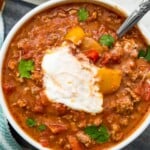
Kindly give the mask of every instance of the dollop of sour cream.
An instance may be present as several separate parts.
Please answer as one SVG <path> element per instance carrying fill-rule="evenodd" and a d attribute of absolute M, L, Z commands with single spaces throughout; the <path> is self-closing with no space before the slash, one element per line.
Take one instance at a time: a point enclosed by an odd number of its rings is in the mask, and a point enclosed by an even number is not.
<path fill-rule="evenodd" d="M 93 114 L 98 113 L 102 111 L 103 97 L 99 90 L 99 88 L 98 84 L 99 78 L 97 77 L 98 69 L 100 69 L 93 64 L 92 64 L 86 59 L 79 59 L 75 56 L 72 54 L 71 49 L 69 46 L 60 46 L 62 47 L 57 47 L 53 49 L 51 53 L 46 53 L 43 58 L 42 63 L 42 67 L 44 74 L 43 79 L 44 91 L 49 100 L 56 103 L 61 103 L 67 106 L 72 109 L 76 110 L 83 111 Z"/>

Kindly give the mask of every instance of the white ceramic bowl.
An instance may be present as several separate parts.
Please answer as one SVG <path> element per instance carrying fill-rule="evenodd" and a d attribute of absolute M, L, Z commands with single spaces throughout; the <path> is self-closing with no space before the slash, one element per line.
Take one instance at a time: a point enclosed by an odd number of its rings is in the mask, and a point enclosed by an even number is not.
<path fill-rule="evenodd" d="M 72 2 L 88 2 L 103 5 L 106 7 L 113 9 L 113 10 L 118 12 L 123 13 L 126 15 L 129 15 L 128 12 L 127 12 L 117 4 L 113 2 L 110 0 L 51 0 L 37 7 L 25 15 L 12 29 L 9 33 L 4 43 L 0 52 L 0 84 L 2 81 L 2 67 L 5 56 L 9 45 L 16 32 L 31 18 L 38 13 L 48 8 L 51 8 L 55 6 L 64 4 Z M 42 150 L 47 150 L 47 148 L 42 147 L 38 142 L 33 139 L 27 134 L 25 133 L 14 119 L 9 110 L 6 103 L 2 89 L 2 86 L 0 86 L 0 102 L 2 106 L 4 112 L 7 118 L 11 125 L 17 132 L 20 135 L 29 143 L 36 148 Z M 141 122 L 141 123 L 135 130 L 132 134 L 123 141 L 116 145 L 110 148 L 110 150 L 119 150 L 126 146 L 127 145 L 140 135 L 149 124 L 150 122 L 150 113 L 145 116 L 145 117 Z M 150 35 L 148 31 L 144 28 L 142 24 L 139 24 L 139 26 L 140 30 L 146 39 L 149 44 L 150 44 Z"/>

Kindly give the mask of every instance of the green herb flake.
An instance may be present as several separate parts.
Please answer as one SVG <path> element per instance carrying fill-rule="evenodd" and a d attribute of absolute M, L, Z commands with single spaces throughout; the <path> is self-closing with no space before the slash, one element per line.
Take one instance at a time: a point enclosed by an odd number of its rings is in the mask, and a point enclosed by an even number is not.
<path fill-rule="evenodd" d="M 143 58 L 148 61 L 150 61 L 150 46 L 148 46 L 146 50 L 141 50 L 139 51 L 138 58 Z"/>
<path fill-rule="evenodd" d="M 147 49 L 147 52 L 145 58 L 147 61 L 150 61 L 150 45 Z"/>
<path fill-rule="evenodd" d="M 87 126 L 84 131 L 85 131 L 85 133 L 89 135 L 92 139 L 96 139 L 99 135 L 98 130 L 96 126 Z"/>
<path fill-rule="evenodd" d="M 139 58 L 143 57 L 144 58 L 146 54 L 146 51 L 142 50 L 140 50 L 138 55 L 138 59 Z"/>
<path fill-rule="evenodd" d="M 99 40 L 99 43 L 102 45 L 110 47 L 114 44 L 115 40 L 114 39 L 111 35 L 107 34 L 104 34 L 104 36 L 103 34 Z"/>
<path fill-rule="evenodd" d="M 108 129 L 103 125 L 102 125 L 98 127 L 96 126 L 87 126 L 84 130 L 85 133 L 90 136 L 90 138 L 94 140 L 98 143 L 104 143 L 108 141 L 110 136 L 108 132 Z"/>
<path fill-rule="evenodd" d="M 20 76 L 20 77 L 25 78 L 30 78 L 31 76 L 31 72 L 33 71 L 34 67 L 34 62 L 31 60 L 21 60 L 19 63 L 18 68 Z"/>
<path fill-rule="evenodd" d="M 41 131 L 45 131 L 46 129 L 46 125 L 42 124 L 38 126 L 38 130 Z"/>
<path fill-rule="evenodd" d="M 95 140 L 99 143 L 103 143 L 108 141 L 110 136 L 108 132 L 108 129 L 103 125 L 101 125 L 98 129 L 99 133 L 99 137 Z"/>
<path fill-rule="evenodd" d="M 29 117 L 26 121 L 26 123 L 29 127 L 33 127 L 36 126 L 36 121 L 34 119 L 30 118 Z"/>
<path fill-rule="evenodd" d="M 84 8 L 80 8 L 78 11 L 78 20 L 81 21 L 86 21 L 89 16 L 89 12 Z"/>

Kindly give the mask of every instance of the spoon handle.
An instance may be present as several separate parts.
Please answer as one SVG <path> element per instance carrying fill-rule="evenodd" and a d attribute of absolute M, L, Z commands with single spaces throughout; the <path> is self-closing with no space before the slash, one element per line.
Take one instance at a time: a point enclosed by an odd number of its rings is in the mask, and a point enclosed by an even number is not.
<path fill-rule="evenodd" d="M 143 0 L 142 2 L 136 10 L 128 17 L 118 30 L 117 33 L 119 37 L 121 37 L 136 24 L 137 24 L 137 23 L 150 9 L 150 0 Z"/>

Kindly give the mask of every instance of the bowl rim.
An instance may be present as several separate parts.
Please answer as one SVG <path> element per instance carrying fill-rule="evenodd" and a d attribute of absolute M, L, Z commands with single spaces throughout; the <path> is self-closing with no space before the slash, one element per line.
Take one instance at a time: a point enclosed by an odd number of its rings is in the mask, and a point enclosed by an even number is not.
<path fill-rule="evenodd" d="M 87 0 L 71 0 L 73 1 L 65 0 L 50 0 L 52 1 L 48 1 L 36 7 L 30 11 L 18 21 L 14 27 L 11 30 L 7 36 L 2 46 L 0 53 L 0 78 L 0 83 L 2 83 L 2 72 L 4 59 L 10 43 L 13 38 L 18 30 L 29 20 L 34 16 L 42 11 L 47 10 L 45 9 L 49 8 L 69 3 L 73 3 L 76 2 L 76 3 L 80 2 L 95 3 L 99 5 L 105 5 L 110 7 L 111 8 L 123 13 L 123 14 L 128 16 L 129 15 L 129 11 L 128 11 L 123 8 L 118 4 L 109 0 L 91 0 L 93 1 Z M 5 97 L 3 93 L 2 86 L 0 86 L 0 96 L 1 98 L 0 103 L 2 107 L 2 109 L 8 120 L 11 125 L 15 130 L 22 138 L 33 146 L 38 149 L 47 150 L 51 150 L 51 148 L 45 148 L 31 137 L 21 128 L 15 120 L 10 112 L 6 102 Z M 128 136 L 121 142 L 107 149 L 113 150 L 117 150 L 121 149 L 126 146 L 134 140 L 147 128 L 150 123 L 150 114 L 148 114 L 139 126 L 135 131 Z M 150 43 L 150 34 L 143 25 L 142 23 L 139 23 L 139 29 L 146 39 L 148 44 Z"/>

